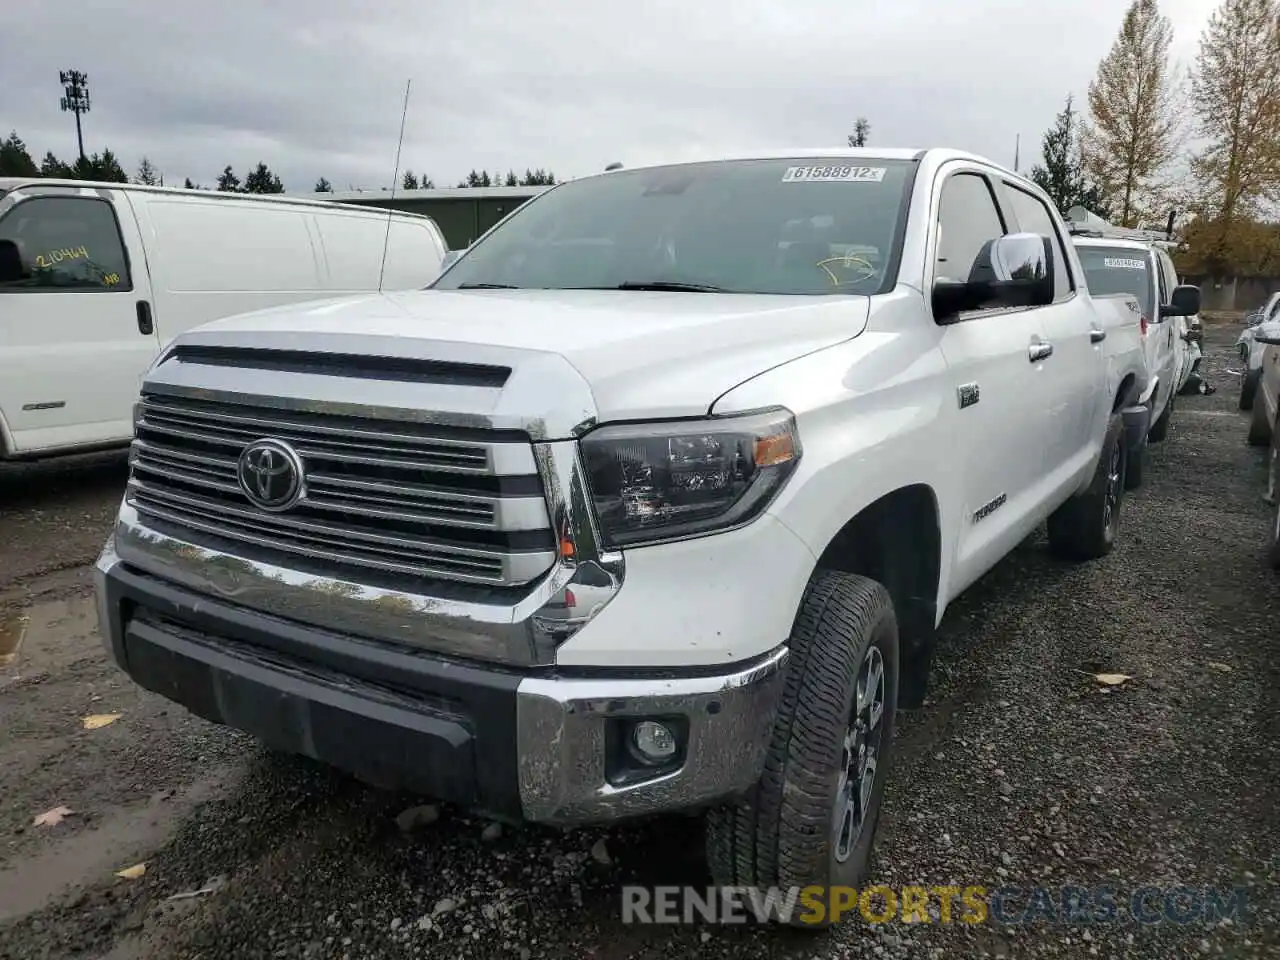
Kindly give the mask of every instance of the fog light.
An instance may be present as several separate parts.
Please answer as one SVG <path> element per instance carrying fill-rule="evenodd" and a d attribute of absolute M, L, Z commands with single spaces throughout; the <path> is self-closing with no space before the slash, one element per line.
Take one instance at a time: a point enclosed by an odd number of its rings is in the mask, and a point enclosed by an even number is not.
<path fill-rule="evenodd" d="M 671 759 L 676 753 L 678 745 L 675 733 L 667 725 L 654 721 L 646 720 L 635 724 L 632 733 L 632 743 L 639 758 L 647 762 L 656 764 Z"/>

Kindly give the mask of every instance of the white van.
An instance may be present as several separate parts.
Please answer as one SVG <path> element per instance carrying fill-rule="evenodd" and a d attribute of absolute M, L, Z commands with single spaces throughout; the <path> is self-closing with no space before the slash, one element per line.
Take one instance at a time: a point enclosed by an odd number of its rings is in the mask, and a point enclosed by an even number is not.
<path fill-rule="evenodd" d="M 23 459 L 124 444 L 132 438 L 132 410 L 142 376 L 160 349 L 177 334 L 206 321 L 283 304 L 369 292 L 423 288 L 438 275 L 447 249 L 442 234 L 430 217 L 398 212 L 389 212 L 322 201 L 79 181 L 0 178 L 0 459 Z"/>

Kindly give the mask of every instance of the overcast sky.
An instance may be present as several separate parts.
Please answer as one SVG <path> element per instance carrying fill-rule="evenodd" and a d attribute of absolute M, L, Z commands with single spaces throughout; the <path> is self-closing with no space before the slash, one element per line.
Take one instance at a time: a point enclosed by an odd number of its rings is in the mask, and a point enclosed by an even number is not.
<path fill-rule="evenodd" d="M 1020 133 L 1024 168 L 1037 159 L 1040 137 L 1069 92 L 1080 99 L 1119 27 L 1127 0 L 894 0 L 893 4 L 858 0 L 680 0 L 557 0 L 420 0 L 175 3 L 170 0 L 118 0 L 113 4 L 27 4 L 0 29 L 0 127 L 16 129 L 38 161 L 47 150 L 72 159 L 77 147 L 72 116 L 59 112 L 59 70 L 77 68 L 89 76 L 93 110 L 84 118 L 86 151 L 111 147 L 131 174 L 145 153 L 171 184 L 188 177 L 209 186 L 228 162 L 242 178 L 246 167 L 264 160 L 292 191 L 307 191 L 323 175 L 339 190 L 390 184 L 406 79 L 413 79 L 402 165 L 451 187 L 471 169 L 547 167 L 563 178 L 598 171 L 614 159 L 632 163 L 764 146 L 843 145 L 857 115 L 869 117 L 873 146 L 958 146 L 1009 164 Z M 1215 0 L 1162 0 L 1176 31 L 1174 57 L 1189 67 Z"/>

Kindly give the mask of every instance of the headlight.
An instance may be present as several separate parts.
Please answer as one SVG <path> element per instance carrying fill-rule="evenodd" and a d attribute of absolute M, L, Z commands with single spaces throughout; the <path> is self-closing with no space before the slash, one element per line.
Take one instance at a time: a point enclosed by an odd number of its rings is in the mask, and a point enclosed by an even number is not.
<path fill-rule="evenodd" d="M 801 448 L 792 413 L 779 408 L 748 415 L 600 427 L 581 439 L 593 502 L 606 547 L 634 546 L 719 531 L 744 524 L 761 512 L 781 487 L 800 458 Z"/>

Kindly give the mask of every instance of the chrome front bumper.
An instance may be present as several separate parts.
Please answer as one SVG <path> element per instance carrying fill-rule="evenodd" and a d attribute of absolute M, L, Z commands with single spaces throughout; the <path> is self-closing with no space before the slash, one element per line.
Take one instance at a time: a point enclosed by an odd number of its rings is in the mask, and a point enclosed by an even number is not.
<path fill-rule="evenodd" d="M 591 615 L 599 612 L 620 589 L 626 576 L 623 554 L 603 548 L 588 505 L 590 498 L 576 441 L 535 442 L 533 450 L 551 514 L 562 544 L 551 571 L 523 592 L 501 591 L 440 582 L 419 591 L 371 584 L 319 566 L 310 573 L 246 555 L 238 548 L 216 549 L 145 523 L 126 496 L 114 532 L 115 548 L 130 567 L 174 583 L 203 596 L 225 600 L 272 617 L 320 625 L 332 631 L 376 641 L 417 646 L 430 653 L 522 667 L 554 664 L 556 648 L 585 626 L 591 616 L 566 621 L 563 616 L 565 590 L 586 583 L 596 586 L 580 591 L 596 598 Z"/>
<path fill-rule="evenodd" d="M 134 567 L 118 554 L 113 540 L 96 564 L 96 587 L 103 640 L 115 662 L 138 683 L 215 722 L 237 727 L 279 748 L 307 755 L 377 784 L 409 789 L 502 819 L 574 824 L 698 807 L 743 793 L 760 777 L 773 728 L 789 653 L 784 645 L 760 659 L 696 676 L 588 676 L 550 668 L 522 669 L 449 658 L 417 648 L 390 645 L 346 632 L 336 623 L 322 629 L 238 604 L 233 598 L 192 590 L 192 585 Z M 669 766 L 646 771 L 621 758 L 628 722 L 640 718 L 660 719 L 683 731 L 682 750 Z"/>

